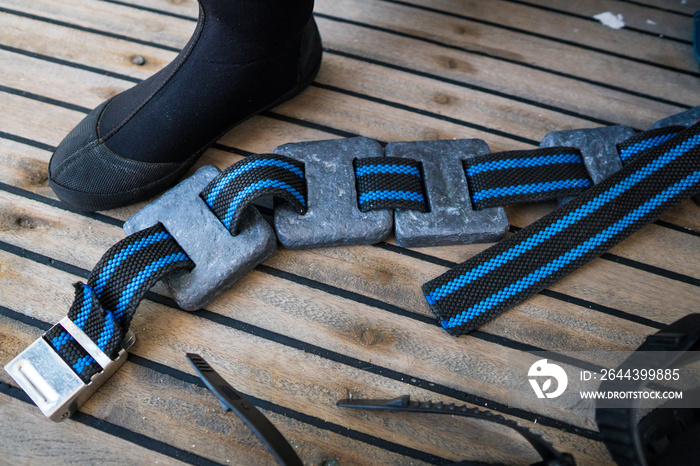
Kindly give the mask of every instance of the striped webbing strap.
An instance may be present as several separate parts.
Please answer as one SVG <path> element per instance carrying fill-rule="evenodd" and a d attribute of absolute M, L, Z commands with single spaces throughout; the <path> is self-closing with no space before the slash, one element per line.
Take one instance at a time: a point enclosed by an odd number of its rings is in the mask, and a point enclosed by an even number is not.
<path fill-rule="evenodd" d="M 161 223 L 137 232 L 118 242 L 107 251 L 93 270 L 86 284 L 77 282 L 74 300 L 67 317 L 92 340 L 102 352 L 112 360 L 116 358 L 136 309 L 148 290 L 158 281 L 176 270 L 194 268 L 194 264 Z M 303 164 L 285 156 L 269 154 L 248 157 L 236 163 L 211 181 L 200 195 L 226 228 L 235 234 L 243 211 L 254 200 L 267 194 L 287 199 L 300 213 L 306 210 L 306 184 Z M 45 334 L 44 338 L 83 381 L 87 384 L 102 368 L 73 337 L 58 323 Z"/>
<path fill-rule="evenodd" d="M 464 166 L 470 190 L 471 198 L 475 209 L 479 210 L 490 207 L 503 206 L 517 202 L 534 202 L 576 196 L 594 184 L 590 179 L 579 150 L 568 147 L 550 147 L 541 149 L 500 152 L 482 155 L 465 160 Z"/>
<path fill-rule="evenodd" d="M 645 151 L 662 143 L 675 136 L 686 128 L 680 126 L 668 126 L 650 130 L 639 133 L 617 145 L 617 149 L 624 166 L 633 160 L 637 156 Z"/>
<path fill-rule="evenodd" d="M 424 285 L 423 290 L 430 306 L 445 330 L 456 336 L 473 330 L 519 302 L 544 289 L 614 246 L 637 230 L 661 216 L 664 212 L 700 190 L 700 124 L 696 124 L 661 143 L 638 154 L 621 170 L 536 222 Z"/>
<path fill-rule="evenodd" d="M 306 181 L 303 163 L 288 157 L 276 154 L 251 155 L 232 165 L 211 182 L 200 195 L 217 217 L 232 234 L 237 235 L 239 223 L 246 208 L 256 199 L 267 196 L 274 196 L 285 200 L 300 214 L 305 214 L 307 207 L 307 192 Z"/>
<path fill-rule="evenodd" d="M 463 162 L 473 207 L 477 210 L 519 202 L 534 202 L 576 196 L 593 184 L 588 174 L 579 149 L 567 147 L 552 147 L 539 149 L 491 153 L 468 158 Z M 354 161 L 359 209 L 363 212 L 382 209 L 398 209 L 430 212 L 430 201 L 427 195 L 421 161 L 409 158 L 389 157 L 359 158 Z"/>
<path fill-rule="evenodd" d="M 152 227 L 133 234 L 117 243 L 106 252 L 91 273 L 86 284 L 80 283 L 75 284 L 75 298 L 67 317 L 79 328 L 112 360 L 116 358 L 137 306 L 151 287 L 164 276 L 178 269 L 191 269 L 194 265 L 180 247 L 160 223 Z M 43 337 L 85 383 L 89 383 L 92 376 L 101 371 L 102 367 L 87 352 L 60 324 L 56 324 Z"/>
<path fill-rule="evenodd" d="M 427 196 L 424 186 L 420 161 L 411 159 L 392 157 L 372 157 L 355 159 L 354 164 L 357 188 L 359 210 L 364 212 L 381 209 L 395 209 L 416 210 L 422 212 L 428 212 Z"/>

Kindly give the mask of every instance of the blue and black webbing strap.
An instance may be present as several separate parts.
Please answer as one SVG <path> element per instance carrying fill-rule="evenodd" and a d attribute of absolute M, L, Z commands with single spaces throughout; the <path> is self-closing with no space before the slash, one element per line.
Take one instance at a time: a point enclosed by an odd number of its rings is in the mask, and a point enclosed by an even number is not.
<path fill-rule="evenodd" d="M 617 145 L 617 149 L 624 166 L 635 158 L 634 157 L 653 147 L 662 143 L 673 137 L 686 128 L 682 126 L 669 126 L 641 132 Z"/>
<path fill-rule="evenodd" d="M 480 155 L 465 161 L 464 165 L 473 204 L 476 210 L 519 202 L 534 202 L 576 196 L 593 185 L 578 149 L 566 147 L 550 147 L 532 150 L 512 151 Z"/>
<path fill-rule="evenodd" d="M 550 285 L 603 253 L 686 198 L 700 191 L 700 124 L 696 124 L 664 142 L 639 154 L 620 171 L 586 191 L 540 220 L 424 285 L 423 290 L 429 304 L 445 330 L 456 336 L 470 331 L 489 321 L 497 315 Z"/>
<path fill-rule="evenodd" d="M 152 227 L 133 234 L 112 246 L 105 254 L 93 270 L 86 284 L 77 283 L 74 301 L 68 314 L 69 319 L 79 328 L 112 360 L 116 358 L 137 306 L 147 291 L 164 276 L 178 269 L 191 269 L 195 265 L 160 223 Z M 91 377 L 102 370 L 101 366 L 87 353 L 61 325 L 57 324 L 44 335 L 45 339 L 86 384 L 90 382 Z"/>
<path fill-rule="evenodd" d="M 357 188 L 359 210 L 363 212 L 382 209 L 395 209 L 416 210 L 422 212 L 428 212 L 429 210 L 420 162 L 412 159 L 392 157 L 355 158 L 354 164 Z"/>
<path fill-rule="evenodd" d="M 77 283 L 75 298 L 67 317 L 80 329 L 112 360 L 116 358 L 135 311 L 147 291 L 159 280 L 177 269 L 192 269 L 195 265 L 161 223 L 128 236 L 108 250 L 93 270 L 86 284 Z M 259 155 L 249 157 L 233 165 L 212 181 L 200 195 L 228 229 L 235 233 L 240 215 L 253 200 L 265 195 L 277 195 L 289 201 L 300 212 L 306 211 L 306 185 L 302 163 L 280 155 Z M 44 338 L 85 383 L 103 369 L 61 325 L 57 324 L 45 334 Z"/>
<path fill-rule="evenodd" d="M 286 156 L 274 154 L 262 154 L 248 157 L 229 167 L 210 183 L 200 195 L 217 217 L 232 234 L 237 234 L 239 221 L 243 212 L 256 199 L 266 196 L 276 196 L 288 201 L 299 214 L 305 213 L 307 208 L 307 189 L 304 168 L 304 164 Z"/>

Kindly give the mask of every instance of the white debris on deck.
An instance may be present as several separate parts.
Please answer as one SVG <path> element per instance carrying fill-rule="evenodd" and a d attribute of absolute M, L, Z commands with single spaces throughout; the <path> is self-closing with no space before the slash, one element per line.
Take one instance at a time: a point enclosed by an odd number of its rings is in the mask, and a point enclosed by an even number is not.
<path fill-rule="evenodd" d="M 594 18 L 601 22 L 605 26 L 615 29 L 620 29 L 624 27 L 625 23 L 622 14 L 618 14 L 616 15 L 610 12 L 604 12 L 594 16 Z"/>

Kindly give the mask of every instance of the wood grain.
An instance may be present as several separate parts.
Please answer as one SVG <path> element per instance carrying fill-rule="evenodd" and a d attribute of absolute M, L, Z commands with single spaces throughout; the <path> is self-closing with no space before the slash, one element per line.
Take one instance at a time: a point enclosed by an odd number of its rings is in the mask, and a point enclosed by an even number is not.
<path fill-rule="evenodd" d="M 380 245 L 296 251 L 281 250 L 200 312 L 187 314 L 172 307 L 162 284 L 139 308 L 132 327 L 139 338 L 130 360 L 82 409 L 76 419 L 52 425 L 22 396 L 6 373 L 0 372 L 0 419 L 22 420 L 0 440 L 0 463 L 23 464 L 52 463 L 269 464 L 273 459 L 237 417 L 223 412 L 212 395 L 202 387 L 183 357 L 186 351 L 199 352 L 237 388 L 249 395 L 290 441 L 306 464 L 419 464 L 461 460 L 526 464 L 537 460 L 531 448 L 510 431 L 474 420 L 370 413 L 336 408 L 336 401 L 347 396 L 389 398 L 400 395 L 490 408 L 536 431 L 584 464 L 611 463 L 606 450 L 598 440 L 591 406 L 577 412 L 532 404 L 523 394 L 508 393 L 507 382 L 520 376 L 513 371 L 537 349 L 549 350 L 562 361 L 568 351 L 632 350 L 658 328 L 696 310 L 700 295 L 700 207 L 688 200 L 598 259 L 468 336 L 452 338 L 439 328 L 422 295 L 419 285 L 487 248 L 488 244 L 410 249 L 397 248 L 392 238 Z M 317 0 L 315 12 L 326 50 L 317 82 L 294 99 L 233 129 L 197 162 L 225 168 L 249 153 L 269 152 L 282 143 L 363 135 L 383 142 L 480 137 L 495 151 L 531 148 L 549 131 L 621 123 L 639 129 L 699 102 L 697 65 L 688 42 L 687 26 L 699 3 L 597 1 L 593 2 L 413 0 Z M 72 283 L 83 278 L 110 246 L 125 236 L 118 226 L 146 202 L 95 215 L 75 214 L 62 207 L 47 184 L 47 165 L 53 149 L 92 107 L 153 74 L 172 59 L 194 29 L 198 8 L 195 0 L 36 0 L 0 0 L 0 285 L 0 362 L 2 366 L 65 314 L 72 300 Z M 522 228 L 556 207 L 553 203 L 508 206 L 510 223 Z M 590 18 L 603 11 L 622 13 L 629 27 L 616 32 Z M 601 362 L 579 352 L 574 364 Z"/>

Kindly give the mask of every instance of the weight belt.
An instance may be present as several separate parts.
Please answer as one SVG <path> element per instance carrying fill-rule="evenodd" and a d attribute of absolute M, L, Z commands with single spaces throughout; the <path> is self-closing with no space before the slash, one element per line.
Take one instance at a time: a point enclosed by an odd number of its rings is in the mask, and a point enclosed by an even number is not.
<path fill-rule="evenodd" d="M 696 124 L 659 144 L 634 155 L 621 170 L 534 223 L 424 285 L 423 290 L 430 306 L 446 331 L 455 336 L 468 332 L 489 321 L 502 312 L 549 286 L 606 251 L 683 200 L 698 192 L 700 185 L 700 124 Z"/>

